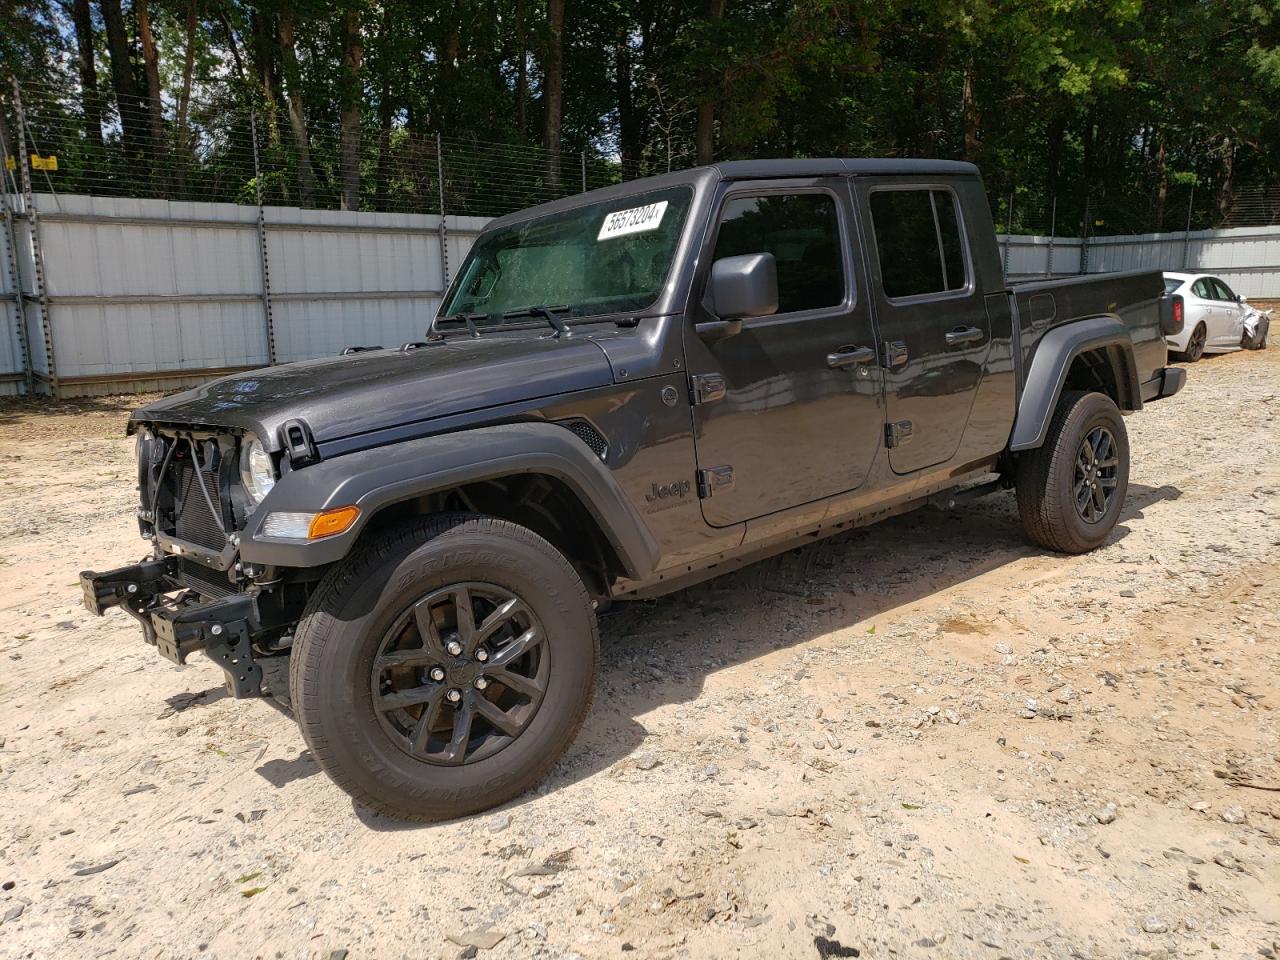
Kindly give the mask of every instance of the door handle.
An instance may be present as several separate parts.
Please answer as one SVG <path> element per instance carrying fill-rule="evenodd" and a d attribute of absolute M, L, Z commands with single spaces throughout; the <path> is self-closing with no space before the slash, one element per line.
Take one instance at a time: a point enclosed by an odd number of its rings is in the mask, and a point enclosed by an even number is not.
<path fill-rule="evenodd" d="M 945 334 L 945 341 L 948 347 L 959 346 L 982 342 L 985 338 L 983 331 L 976 327 L 969 326 L 955 328 Z"/>
<path fill-rule="evenodd" d="M 860 347 L 846 346 L 828 354 L 826 359 L 828 367 L 836 369 L 862 364 L 869 363 L 875 360 L 875 351 L 869 347 Z"/>

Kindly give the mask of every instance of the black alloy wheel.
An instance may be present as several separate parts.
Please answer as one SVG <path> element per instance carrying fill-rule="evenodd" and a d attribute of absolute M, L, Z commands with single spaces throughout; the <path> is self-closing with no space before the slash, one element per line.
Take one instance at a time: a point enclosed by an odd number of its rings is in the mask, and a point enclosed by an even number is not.
<path fill-rule="evenodd" d="M 470 513 L 449 513 L 406 520 L 368 535 L 318 583 L 300 620 L 290 655 L 290 687 L 294 711 L 307 746 L 326 774 L 360 804 L 396 818 L 429 821 L 467 816 L 510 800 L 541 782 L 568 748 L 589 712 L 599 659 L 599 635 L 592 598 L 573 564 L 547 540 L 527 528 L 505 520 Z"/>
<path fill-rule="evenodd" d="M 416 759 L 443 765 L 467 764 L 493 756 L 521 735 L 541 706 L 550 673 L 550 652 L 542 642 L 546 632 L 530 608 L 510 591 L 490 583 L 467 582 L 436 589 L 411 605 L 385 634 L 373 662 L 372 681 L 373 704 L 381 725 L 396 745 Z"/>
<path fill-rule="evenodd" d="M 1117 487 L 1119 460 L 1114 436 L 1106 426 L 1097 426 L 1082 439 L 1077 452 L 1073 493 L 1076 510 L 1080 517 L 1088 523 L 1098 523 L 1105 517 Z"/>
<path fill-rule="evenodd" d="M 1207 339 L 1207 330 L 1204 323 L 1199 323 L 1193 331 L 1188 341 L 1187 348 L 1184 352 L 1184 357 L 1187 362 L 1196 362 L 1203 357 Z"/>

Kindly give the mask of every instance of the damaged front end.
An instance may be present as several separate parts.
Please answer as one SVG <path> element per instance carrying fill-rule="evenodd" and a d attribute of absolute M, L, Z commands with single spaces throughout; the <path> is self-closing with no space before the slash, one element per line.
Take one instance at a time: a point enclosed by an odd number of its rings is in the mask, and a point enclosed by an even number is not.
<path fill-rule="evenodd" d="M 139 622 L 145 640 L 172 662 L 183 665 L 191 653 L 202 650 L 224 671 L 229 692 L 237 699 L 262 695 L 263 670 L 254 657 L 286 651 L 291 643 L 291 632 L 306 602 L 308 584 L 286 581 L 271 567 L 240 562 L 240 533 L 256 505 L 239 478 L 240 452 L 245 436 L 213 431 L 141 428 L 138 432 L 139 526 L 141 535 L 153 545 L 152 555 L 136 564 L 102 572 L 85 571 L 79 575 L 85 607 L 96 616 L 118 606 Z"/>

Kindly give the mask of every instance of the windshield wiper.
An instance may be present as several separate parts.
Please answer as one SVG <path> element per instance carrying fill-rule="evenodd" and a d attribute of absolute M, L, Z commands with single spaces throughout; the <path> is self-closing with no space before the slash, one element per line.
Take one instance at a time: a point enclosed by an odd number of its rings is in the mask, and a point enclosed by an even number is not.
<path fill-rule="evenodd" d="M 480 312 L 461 312 L 442 318 L 437 319 L 436 324 L 438 328 L 441 324 L 465 323 L 470 336 L 474 339 L 480 337 L 476 321 L 488 319 L 488 314 Z"/>
<path fill-rule="evenodd" d="M 536 305 L 518 310 L 509 311 L 503 314 L 503 319 L 531 318 L 536 317 L 544 319 L 555 329 L 557 337 L 568 337 L 572 335 L 571 327 L 558 314 L 571 312 L 571 306 L 556 306 L 552 307 Z"/>

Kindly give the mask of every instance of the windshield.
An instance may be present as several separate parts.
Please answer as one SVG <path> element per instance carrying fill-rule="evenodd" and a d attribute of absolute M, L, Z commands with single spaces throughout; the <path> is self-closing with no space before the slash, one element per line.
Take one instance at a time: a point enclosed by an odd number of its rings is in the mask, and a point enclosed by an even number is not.
<path fill-rule="evenodd" d="M 1183 284 L 1183 280 L 1179 278 L 1169 277 L 1165 277 L 1164 280 L 1166 293 L 1172 293 L 1178 289 Z"/>
<path fill-rule="evenodd" d="M 680 186 L 620 198 L 526 221 L 482 235 L 473 247 L 440 310 L 439 319 L 467 315 L 480 327 L 504 322 L 504 315 L 525 311 L 532 307 L 557 307 L 569 319 L 641 310 L 655 302 L 666 280 L 693 195 L 691 187 Z M 521 318 L 507 317 L 508 322 L 530 322 L 527 314 Z"/>

